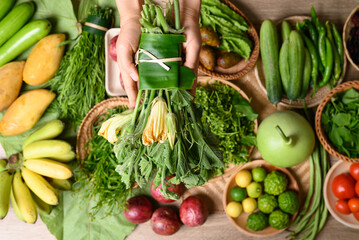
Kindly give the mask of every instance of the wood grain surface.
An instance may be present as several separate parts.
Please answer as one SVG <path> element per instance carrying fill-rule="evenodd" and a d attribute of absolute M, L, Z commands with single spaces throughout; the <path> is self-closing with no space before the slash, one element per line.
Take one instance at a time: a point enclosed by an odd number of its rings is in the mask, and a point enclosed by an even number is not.
<path fill-rule="evenodd" d="M 310 15 L 310 5 L 314 6 L 320 19 L 323 21 L 329 19 L 336 24 L 340 31 L 341 31 L 348 15 L 351 11 L 359 2 L 358 0 L 344 0 L 340 1 L 336 0 L 275 0 L 232 0 L 232 2 L 244 12 L 253 23 L 259 33 L 259 26 L 263 20 L 268 18 L 275 20 L 294 15 Z M 168 239 L 194 239 L 213 240 L 224 239 L 228 240 L 235 239 L 252 239 L 236 230 L 230 223 L 224 214 L 211 214 L 205 224 L 201 227 L 191 228 L 184 226 L 175 234 L 168 237 L 164 237 L 157 235 L 151 230 L 149 222 L 138 225 L 133 233 L 126 238 L 129 240 Z M 55 239 L 48 231 L 45 225 L 39 220 L 34 224 L 26 224 L 17 219 L 11 208 L 8 215 L 5 219 L 0 221 L 0 240 L 50 240 Z M 232 81 L 243 90 L 252 100 L 253 105 L 258 112 L 261 112 L 258 120 L 263 120 L 267 115 L 275 110 L 257 84 L 255 78 L 253 70 L 241 79 Z M 358 239 L 359 234 L 359 230 L 353 230 L 337 222 L 333 217 L 329 216 L 327 223 L 317 239 Z M 354 69 L 349 63 L 344 81 L 359 79 L 359 72 Z M 284 239 L 288 234 L 284 232 L 270 239 Z M 75 235 L 73 238 L 64 240 L 78 240 Z M 338 160 L 332 159 L 332 163 Z"/>

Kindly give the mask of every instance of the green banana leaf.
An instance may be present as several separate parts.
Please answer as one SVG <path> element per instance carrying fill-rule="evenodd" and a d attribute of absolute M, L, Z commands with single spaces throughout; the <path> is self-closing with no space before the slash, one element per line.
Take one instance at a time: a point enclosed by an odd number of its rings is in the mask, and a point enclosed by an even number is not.
<path fill-rule="evenodd" d="M 138 66 L 139 76 L 139 89 L 143 90 L 154 89 L 191 89 L 196 75 L 188 68 L 183 66 L 181 61 L 177 61 L 173 62 L 166 62 L 165 64 L 170 67 L 169 72 L 156 62 L 139 62 Z M 181 43 L 185 42 L 185 35 L 169 34 L 152 34 L 142 33 L 141 36 L 139 48 L 147 51 L 153 55 L 158 59 L 161 59 L 177 57 L 181 57 Z M 139 53 L 139 60 L 150 60 L 151 58 L 144 53 Z"/>

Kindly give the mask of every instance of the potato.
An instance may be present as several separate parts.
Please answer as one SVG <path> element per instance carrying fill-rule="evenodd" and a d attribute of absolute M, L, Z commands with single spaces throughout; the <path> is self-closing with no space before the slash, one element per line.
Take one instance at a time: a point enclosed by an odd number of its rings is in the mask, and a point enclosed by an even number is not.
<path fill-rule="evenodd" d="M 14 101 L 5 113 L 3 117 L 0 122 L 0 133 L 6 136 L 13 136 L 18 135 L 27 131 L 33 127 L 38 121 L 44 112 L 50 104 L 54 99 L 56 95 L 48 90 L 44 89 L 36 89 L 28 92 L 22 95 Z"/>
<path fill-rule="evenodd" d="M 64 34 L 52 34 L 40 40 L 34 47 L 30 53 L 25 65 L 23 76 L 26 83 L 30 85 L 37 85 L 45 83 L 53 77 L 59 68 L 64 51 L 64 45 L 57 46 L 66 39 Z"/>
<path fill-rule="evenodd" d="M 206 26 L 202 26 L 200 29 L 200 30 L 202 41 L 203 42 L 207 45 L 215 47 L 218 47 L 220 43 L 217 33 L 210 27 Z"/>
<path fill-rule="evenodd" d="M 16 62 L 11 62 L 5 65 L 0 68 L 0 112 L 4 110 L 10 106 L 12 102 L 14 102 L 17 97 L 19 94 L 22 85 L 23 73 L 23 72 L 25 61 L 18 61 Z"/>
<path fill-rule="evenodd" d="M 210 70 L 212 70 L 215 65 L 215 52 L 213 48 L 209 46 L 205 45 L 204 47 L 203 45 L 200 51 L 199 60 L 202 65 L 206 68 Z"/>
<path fill-rule="evenodd" d="M 223 52 L 225 53 L 220 53 L 217 59 L 217 65 L 223 68 L 229 68 L 237 64 L 241 59 L 241 58 L 238 54 L 231 52 Z"/>

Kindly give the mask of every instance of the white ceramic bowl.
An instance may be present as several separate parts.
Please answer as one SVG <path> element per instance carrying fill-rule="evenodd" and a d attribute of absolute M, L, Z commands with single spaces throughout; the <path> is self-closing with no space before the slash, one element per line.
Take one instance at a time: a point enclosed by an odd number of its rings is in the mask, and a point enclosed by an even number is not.
<path fill-rule="evenodd" d="M 334 218 L 341 223 L 351 228 L 358 229 L 359 229 L 359 221 L 358 221 L 354 218 L 353 214 L 347 215 L 342 214 L 337 211 L 335 207 L 337 199 L 337 198 L 332 191 L 331 188 L 332 183 L 334 178 L 338 175 L 342 173 L 349 173 L 349 168 L 352 163 L 338 160 L 338 162 L 332 166 L 326 177 L 323 190 L 325 192 L 323 193 L 326 205 L 329 211 Z"/>

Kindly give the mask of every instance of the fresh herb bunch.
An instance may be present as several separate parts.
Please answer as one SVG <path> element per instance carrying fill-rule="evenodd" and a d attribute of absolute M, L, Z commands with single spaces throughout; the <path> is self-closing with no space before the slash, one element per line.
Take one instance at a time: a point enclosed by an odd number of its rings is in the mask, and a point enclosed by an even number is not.
<path fill-rule="evenodd" d="M 209 125 L 212 132 L 219 137 L 220 143 L 219 148 L 223 153 L 224 163 L 242 164 L 249 161 L 248 154 L 249 147 L 255 145 L 256 143 L 254 132 L 254 121 L 258 116 L 247 101 L 235 90 L 228 85 L 217 82 L 217 83 L 205 86 L 201 86 L 196 89 L 196 94 L 195 101 L 203 106 L 202 122 Z"/>
<path fill-rule="evenodd" d="M 329 138 L 331 142 L 336 148 L 339 152 L 346 155 L 351 158 L 357 158 L 359 155 L 359 146 L 358 142 L 359 136 L 359 92 L 353 88 L 341 93 L 337 93 L 327 104 L 324 109 L 321 117 L 323 129 Z"/>
<path fill-rule="evenodd" d="M 62 61 L 59 69 L 55 77 L 52 81 L 52 90 L 57 93 L 57 105 L 62 119 L 66 119 L 75 124 L 79 125 L 86 114 L 93 106 L 105 98 L 105 87 L 104 83 L 105 75 L 105 59 L 104 36 L 100 34 L 95 34 L 84 30 L 79 36 L 75 44 L 65 55 Z M 89 10 L 89 15 L 99 17 L 108 22 L 112 22 L 112 10 L 108 8 L 102 9 L 96 6 Z"/>
<path fill-rule="evenodd" d="M 101 209 L 106 211 L 108 215 L 111 214 L 115 211 L 120 211 L 125 205 L 127 199 L 131 194 L 131 188 L 126 188 L 126 185 L 122 182 L 121 178 L 115 170 L 117 165 L 117 159 L 113 150 L 113 145 L 104 138 L 97 134 L 101 128 L 101 124 L 115 114 L 119 114 L 127 109 L 121 106 L 115 109 L 108 109 L 108 113 L 100 116 L 98 121 L 94 124 L 93 129 L 94 134 L 87 144 L 86 149 L 89 153 L 83 163 L 82 162 L 79 169 L 80 173 L 75 175 L 77 176 L 76 188 L 83 189 L 85 190 L 85 196 L 90 199 L 94 200 L 94 205 L 91 210 L 91 215 L 95 216 Z"/>
<path fill-rule="evenodd" d="M 170 70 L 166 71 L 157 63 L 139 62 L 139 91 L 132 115 L 132 121 L 128 124 L 124 124 L 122 120 L 126 117 L 123 113 L 118 116 L 116 121 L 111 122 L 109 126 L 104 126 L 105 131 L 100 134 L 111 136 L 114 130 L 120 131 L 120 136 L 114 146 L 114 151 L 118 160 L 118 165 L 116 169 L 128 189 L 136 183 L 142 188 L 151 176 L 155 172 L 154 184 L 156 188 L 161 182 L 162 186 L 161 191 L 166 198 L 179 199 L 178 195 L 168 190 L 166 186 L 166 176 L 176 175 L 168 181 L 175 184 L 182 182 L 188 187 L 198 186 L 203 184 L 215 175 L 224 165 L 221 152 L 219 152 L 217 139 L 201 121 L 201 107 L 193 102 L 194 97 L 185 89 L 191 88 L 195 76 L 191 70 L 183 66 L 180 61 L 166 62 Z M 150 1 L 146 0 L 143 8 L 141 22 L 143 27 L 141 36 L 140 47 L 160 59 L 177 57 L 181 56 L 179 44 L 185 41 L 184 35 L 174 34 L 162 34 L 160 33 L 181 32 L 179 5 L 178 0 L 174 0 L 172 4 L 167 4 L 167 8 L 163 9 Z M 172 9 L 174 9 L 174 24 L 171 20 Z M 164 45 L 158 46 L 158 41 L 165 41 Z M 146 59 L 146 56 L 140 54 L 139 59 Z M 111 126 L 116 123 L 116 128 Z"/>

